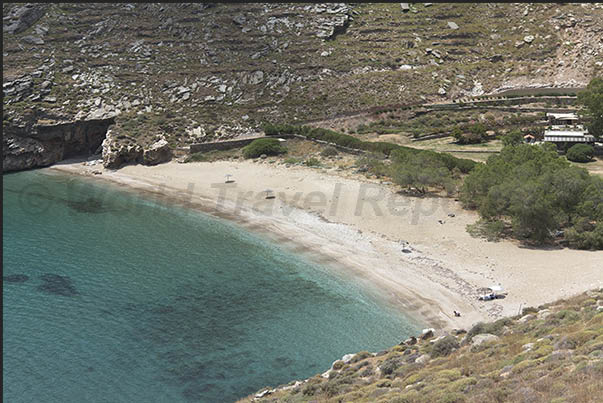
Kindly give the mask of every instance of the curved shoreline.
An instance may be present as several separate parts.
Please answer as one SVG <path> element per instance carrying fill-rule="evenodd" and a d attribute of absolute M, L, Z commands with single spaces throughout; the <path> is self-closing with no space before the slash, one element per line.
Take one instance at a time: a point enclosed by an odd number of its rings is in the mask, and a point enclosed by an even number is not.
<path fill-rule="evenodd" d="M 80 163 L 64 163 L 46 169 L 87 176 L 125 186 L 169 203 L 175 203 L 236 222 L 250 231 L 258 232 L 296 252 L 302 252 L 318 263 L 323 263 L 380 292 L 377 296 L 400 308 L 410 317 L 437 329 L 467 328 L 477 322 L 515 314 L 521 306 L 537 305 L 578 293 L 585 289 L 603 285 L 603 272 L 595 268 L 595 262 L 603 252 L 526 250 L 510 242 L 489 243 L 469 237 L 464 227 L 475 220 L 475 213 L 464 210 L 451 199 L 416 199 L 398 195 L 386 186 L 302 167 L 278 168 L 265 163 L 218 161 L 220 162 L 180 164 L 173 162 L 155 166 L 127 166 L 115 171 L 104 170 L 98 165 L 90 167 Z M 575 286 L 560 290 L 553 281 L 546 285 L 547 272 L 538 269 L 528 273 L 525 269 L 544 257 L 546 265 L 562 269 L 564 264 L 583 262 L 586 273 L 566 272 L 573 282 L 560 280 L 562 284 Z M 501 282 L 510 293 L 506 300 L 477 302 L 478 288 Z M 274 199 L 266 200 L 262 191 L 270 186 L 278 196 Z M 236 183 L 224 186 L 225 173 L 233 173 Z M 543 289 L 536 293 L 530 278 L 539 278 Z M 462 312 L 462 318 L 454 317 L 452 310 Z M 383 196 L 380 200 L 369 192 L 376 191 Z M 101 170 L 103 175 L 92 175 L 91 170 Z M 509 261 L 519 266 L 510 270 Z M 446 218 L 453 213 L 456 218 Z"/>

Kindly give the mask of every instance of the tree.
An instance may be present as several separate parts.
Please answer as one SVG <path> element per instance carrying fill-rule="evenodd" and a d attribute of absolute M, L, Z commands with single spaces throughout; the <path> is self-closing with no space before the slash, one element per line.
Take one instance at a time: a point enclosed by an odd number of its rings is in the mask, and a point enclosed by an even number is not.
<path fill-rule="evenodd" d="M 454 187 L 454 181 L 452 175 L 451 170 L 447 168 L 445 162 L 440 159 L 437 154 L 428 151 L 424 151 L 417 153 L 413 153 L 400 151 L 396 151 L 392 154 L 394 162 L 391 166 L 391 176 L 395 183 L 407 188 L 415 187 L 420 193 L 425 194 L 430 186 L 442 188 L 448 192 L 452 192 Z"/>
<path fill-rule="evenodd" d="M 597 77 L 592 79 L 585 90 L 579 93 L 577 99 L 580 104 L 584 105 L 585 109 L 580 114 L 586 119 L 586 126 L 591 134 L 598 138 L 603 137 L 603 78 Z"/>
<path fill-rule="evenodd" d="M 456 139 L 459 144 L 473 144 L 480 143 L 485 140 L 487 135 L 486 128 L 482 123 L 476 123 L 468 127 L 469 133 L 463 133 L 460 128 L 456 128 L 452 131 L 451 135 Z"/>
<path fill-rule="evenodd" d="M 462 131 L 459 127 L 456 127 L 452 130 L 451 135 L 457 142 L 460 142 L 463 136 L 463 132 Z"/>
<path fill-rule="evenodd" d="M 594 150 L 592 146 L 585 144 L 576 144 L 569 148 L 566 154 L 567 159 L 574 162 L 587 162 L 591 161 L 594 155 Z"/>
<path fill-rule="evenodd" d="M 243 154 L 245 158 L 256 158 L 264 154 L 269 155 L 276 155 L 286 153 L 287 149 L 281 145 L 279 139 L 269 138 L 263 138 L 252 141 L 250 144 L 243 148 Z"/>
<path fill-rule="evenodd" d="M 502 142 L 504 146 L 514 145 L 521 144 L 523 141 L 523 136 L 520 130 L 516 129 L 510 132 L 504 136 L 502 138 Z"/>

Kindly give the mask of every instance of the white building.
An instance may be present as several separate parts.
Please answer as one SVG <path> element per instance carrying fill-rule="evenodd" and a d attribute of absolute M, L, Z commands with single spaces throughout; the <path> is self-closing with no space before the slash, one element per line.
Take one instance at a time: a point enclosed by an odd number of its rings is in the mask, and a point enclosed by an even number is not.
<path fill-rule="evenodd" d="M 578 117 L 573 113 L 546 113 L 550 123 L 544 133 L 544 142 L 562 143 L 566 142 L 583 143 L 594 143 L 595 140 L 594 136 L 588 134 L 588 132 L 583 125 L 578 124 Z"/>

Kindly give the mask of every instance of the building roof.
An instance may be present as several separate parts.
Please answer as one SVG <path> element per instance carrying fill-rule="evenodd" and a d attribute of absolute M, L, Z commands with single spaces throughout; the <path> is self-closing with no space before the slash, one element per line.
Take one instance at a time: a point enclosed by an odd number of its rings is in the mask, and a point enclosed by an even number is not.
<path fill-rule="evenodd" d="M 586 143 L 594 142 L 595 140 L 594 136 L 590 135 L 585 131 L 579 131 L 545 130 L 544 137 L 544 141 L 555 142 L 588 142 Z"/>
<path fill-rule="evenodd" d="M 579 137 L 583 137 L 587 135 L 587 131 L 578 130 L 580 131 L 572 130 L 545 130 L 544 135 L 547 136 L 562 136 L 566 137 L 568 136 Z"/>
<path fill-rule="evenodd" d="M 552 118 L 556 120 L 578 120 L 578 118 L 575 113 L 547 113 L 547 117 Z"/>

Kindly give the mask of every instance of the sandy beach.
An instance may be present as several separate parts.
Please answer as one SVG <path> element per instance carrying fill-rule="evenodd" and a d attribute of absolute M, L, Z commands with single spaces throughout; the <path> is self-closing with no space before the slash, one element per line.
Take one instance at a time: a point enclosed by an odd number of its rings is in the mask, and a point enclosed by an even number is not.
<path fill-rule="evenodd" d="M 416 198 L 398 194 L 396 185 L 374 183 L 341 171 L 295 166 L 289 168 L 261 160 L 233 162 L 228 161 L 188 163 L 171 162 L 155 166 L 130 165 L 115 171 L 103 169 L 101 164 L 89 166 L 81 162 L 58 164 L 46 169 L 90 176 L 99 180 L 106 180 L 151 194 L 236 221 L 251 230 L 261 232 L 289 248 L 307 252 L 318 261 L 328 264 L 345 275 L 376 287 L 380 295 L 410 315 L 437 329 L 468 328 L 476 322 L 517 314 L 521 307 L 535 306 L 603 286 L 603 252 L 582 251 L 569 249 L 533 249 L 524 247 L 514 241 L 489 242 L 471 237 L 464 228 L 477 220 L 477 213 L 461 209 L 460 203 L 448 198 Z M 488 302 L 478 301 L 479 288 L 500 284 L 508 294 L 506 298 Z M 273 190 L 274 199 L 265 199 L 267 189 Z M 226 174 L 231 174 L 234 183 L 225 184 Z M 461 317 L 454 317 L 453 310 L 461 312 Z M 91 171 L 101 171 L 103 175 L 93 175 Z"/>

